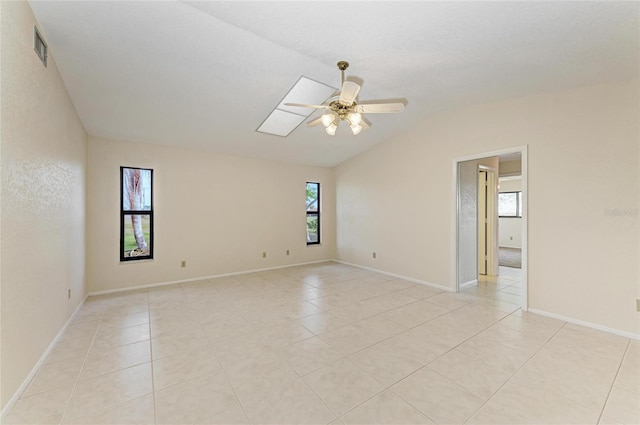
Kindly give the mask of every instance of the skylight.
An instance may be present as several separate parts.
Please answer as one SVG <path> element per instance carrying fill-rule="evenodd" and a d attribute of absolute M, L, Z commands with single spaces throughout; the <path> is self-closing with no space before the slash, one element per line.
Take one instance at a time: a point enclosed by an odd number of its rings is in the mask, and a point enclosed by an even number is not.
<path fill-rule="evenodd" d="M 323 102 L 339 89 L 302 76 L 257 129 L 256 131 L 282 137 L 286 137 L 306 119 L 314 112 L 313 108 L 292 107 L 284 105 L 284 103 L 303 103 L 317 105 Z"/>

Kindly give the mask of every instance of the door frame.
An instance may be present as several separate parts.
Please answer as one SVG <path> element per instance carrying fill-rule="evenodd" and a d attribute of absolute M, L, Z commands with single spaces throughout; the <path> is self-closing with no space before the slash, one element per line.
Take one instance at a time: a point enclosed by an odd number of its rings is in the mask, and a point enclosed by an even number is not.
<path fill-rule="evenodd" d="M 487 152 L 455 158 L 452 165 L 453 173 L 453 186 L 452 190 L 453 208 L 452 233 L 453 237 L 451 259 L 451 276 L 453 276 L 455 292 L 460 292 L 460 284 L 458 272 L 459 260 L 459 250 L 458 243 L 459 233 L 458 224 L 460 209 L 460 205 L 458 193 L 459 183 L 459 163 L 472 160 L 476 160 L 490 157 L 501 156 L 519 153 L 521 158 L 522 204 L 522 266 L 523 292 L 521 296 L 521 308 L 526 311 L 528 307 L 528 223 L 528 145 L 515 147 L 501 150 Z"/>

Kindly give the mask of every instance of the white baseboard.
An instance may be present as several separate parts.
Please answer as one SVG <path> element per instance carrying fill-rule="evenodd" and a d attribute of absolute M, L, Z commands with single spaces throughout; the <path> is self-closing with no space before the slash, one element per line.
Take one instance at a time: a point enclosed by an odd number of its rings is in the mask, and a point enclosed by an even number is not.
<path fill-rule="evenodd" d="M 133 291 L 176 284 L 185 283 L 202 280 L 241 275 L 259 272 L 281 269 L 327 262 L 336 261 L 331 259 L 326 259 L 324 260 L 319 260 L 308 262 L 264 268 L 235 272 L 213 275 L 203 276 L 185 279 L 148 284 L 138 285 L 130 287 L 98 291 L 93 291 L 88 293 L 88 296 L 92 296 L 109 294 Z"/>
<path fill-rule="evenodd" d="M 257 269 L 213 275 L 196 277 L 192 278 L 133 286 L 131 287 L 89 292 L 87 296 L 94 296 L 133 291 L 176 284 L 185 283 L 207 279 L 211 279 L 248 274 L 253 273 L 301 266 L 329 262 L 335 262 L 371 271 L 402 279 L 416 283 L 421 284 L 445 291 L 454 292 L 452 289 L 438 284 L 384 271 L 335 259 L 327 259 L 308 262 Z"/>
<path fill-rule="evenodd" d="M 461 289 L 465 287 L 473 285 L 477 285 L 478 281 L 479 280 L 476 279 L 460 284 L 460 286 L 459 288 Z"/>
<path fill-rule="evenodd" d="M 414 278 L 401 275 L 381 270 L 343 261 L 334 259 L 332 261 L 343 264 L 356 267 L 367 270 L 398 278 L 412 282 L 428 286 L 445 291 L 451 292 L 455 292 L 453 289 L 437 284 L 430 282 L 421 280 Z"/>
<path fill-rule="evenodd" d="M 88 295 L 86 295 L 76 308 L 65 324 L 54 338 L 38 360 L 23 382 L 0 412 L 0 418 L 4 418 L 12 408 L 29 385 L 31 381 L 48 356 L 59 339 L 76 315 L 80 308 L 84 303 Z M 0 421 L 1 424 L 4 421 Z"/>
<path fill-rule="evenodd" d="M 624 337 L 633 339 L 640 340 L 640 334 L 636 334 L 629 332 L 607 327 L 600 325 L 565 316 L 536 309 L 530 308 L 527 311 L 533 313 L 574 324 L 610 333 Z"/>

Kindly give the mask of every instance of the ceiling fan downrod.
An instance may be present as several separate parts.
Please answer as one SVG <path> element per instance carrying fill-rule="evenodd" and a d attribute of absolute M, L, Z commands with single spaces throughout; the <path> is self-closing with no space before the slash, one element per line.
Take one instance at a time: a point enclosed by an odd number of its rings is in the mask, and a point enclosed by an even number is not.
<path fill-rule="evenodd" d="M 341 85 L 344 84 L 345 78 L 345 70 L 349 67 L 349 63 L 346 61 L 339 61 L 337 64 L 338 69 L 341 71 Z"/>

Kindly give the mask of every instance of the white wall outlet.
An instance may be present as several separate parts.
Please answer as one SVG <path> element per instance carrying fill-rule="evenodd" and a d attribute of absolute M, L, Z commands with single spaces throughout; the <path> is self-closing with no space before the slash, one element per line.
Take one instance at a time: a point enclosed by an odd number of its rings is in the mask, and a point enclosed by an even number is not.
<path fill-rule="evenodd" d="M 262 254 L 262 258 L 267 258 L 267 254 L 265 250 Z"/>
<path fill-rule="evenodd" d="M 286 255 L 289 256 L 290 254 L 290 250 L 286 250 Z"/>
<path fill-rule="evenodd" d="M 372 258 L 375 259 L 377 258 L 377 253 L 375 252 L 372 253 Z"/>
<path fill-rule="evenodd" d="M 187 264 L 186 260 L 182 260 L 181 263 L 181 268 L 186 268 Z"/>

